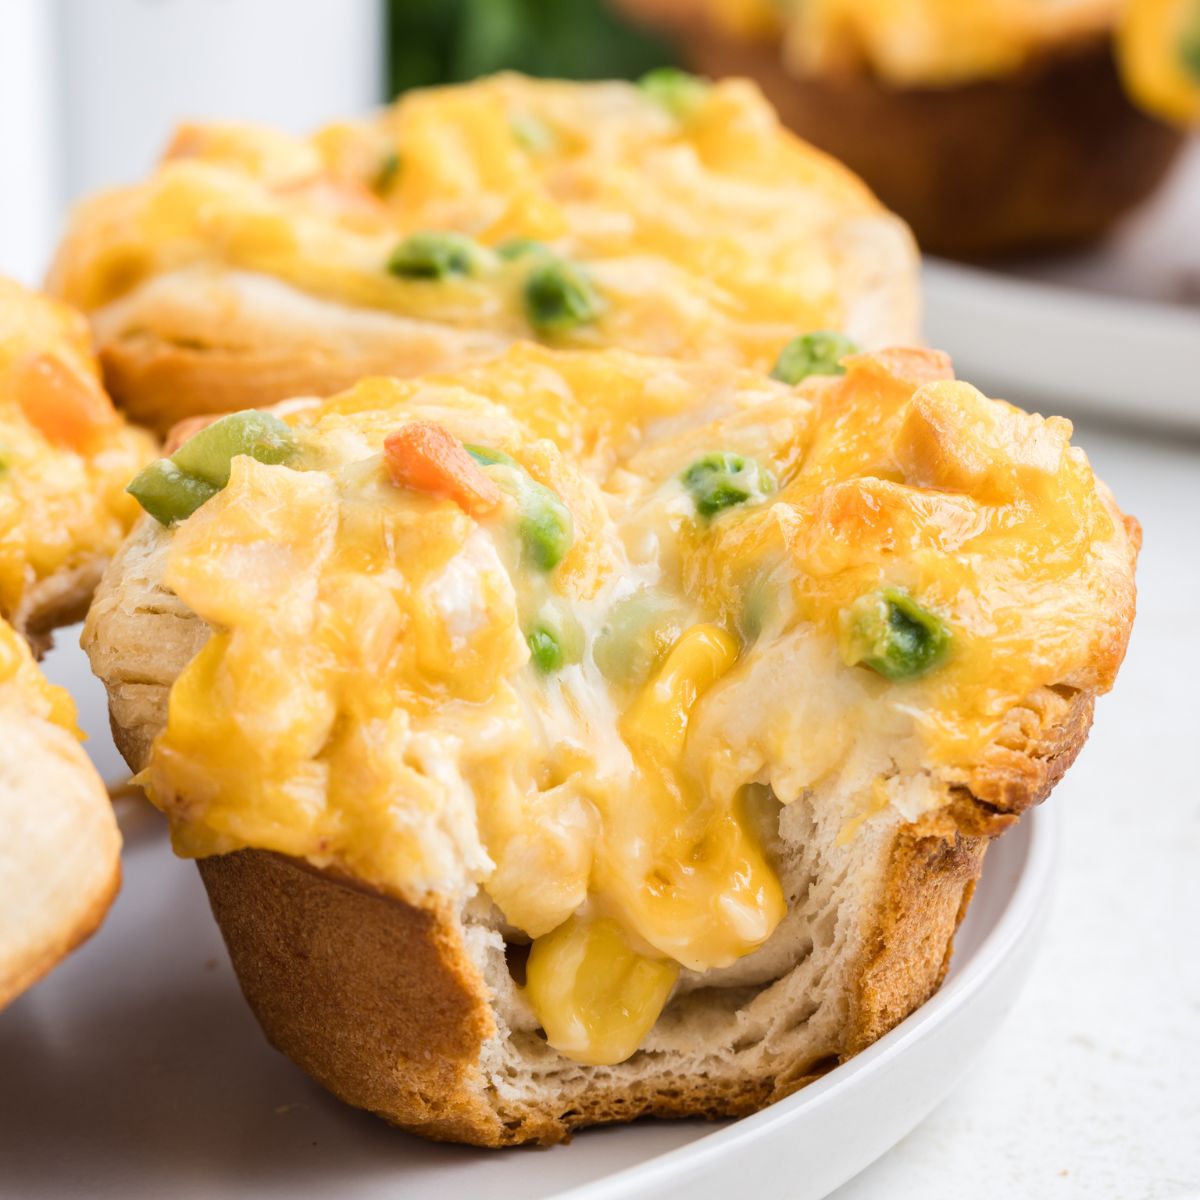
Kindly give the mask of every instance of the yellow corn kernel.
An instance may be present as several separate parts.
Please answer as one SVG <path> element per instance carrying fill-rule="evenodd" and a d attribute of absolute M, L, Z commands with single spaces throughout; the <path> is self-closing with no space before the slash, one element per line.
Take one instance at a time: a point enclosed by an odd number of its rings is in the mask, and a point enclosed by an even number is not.
<path fill-rule="evenodd" d="M 778 880 L 736 804 L 704 796 L 682 768 L 688 724 L 697 701 L 738 659 L 736 639 L 715 625 L 697 625 L 685 632 L 622 720 L 622 732 L 647 784 L 645 801 L 633 806 L 620 799 L 604 811 L 608 851 L 596 864 L 596 885 L 609 897 L 628 926 L 655 949 L 694 970 L 727 965 L 764 942 L 781 919 L 786 907 Z"/>
<path fill-rule="evenodd" d="M 681 758 L 691 712 L 699 697 L 733 666 L 738 654 L 738 645 L 732 636 L 715 625 L 703 624 L 691 627 L 679 638 L 656 677 L 644 689 L 623 719 L 622 730 L 626 741 L 635 752 L 649 755 L 658 766 L 674 766 Z"/>
<path fill-rule="evenodd" d="M 678 974 L 677 964 L 643 956 L 634 951 L 617 923 L 608 919 L 588 920 L 573 916 L 552 932 L 534 941 L 528 961 L 525 994 L 543 1027 L 550 1045 L 578 1061 L 596 1065 L 611 1065 L 628 1059 L 638 1048 L 664 1008 Z"/>

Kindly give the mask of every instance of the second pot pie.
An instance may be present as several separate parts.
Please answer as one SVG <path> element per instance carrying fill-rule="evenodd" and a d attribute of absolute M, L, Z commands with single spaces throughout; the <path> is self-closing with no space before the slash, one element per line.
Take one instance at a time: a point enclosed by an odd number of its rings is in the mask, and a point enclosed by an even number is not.
<path fill-rule="evenodd" d="M 1186 71 L 1182 25 L 1178 57 L 1149 48 L 1140 33 L 1135 58 L 1114 43 L 1119 21 L 1132 19 L 1144 34 L 1172 0 L 616 0 L 630 15 L 672 34 L 693 69 L 716 76 L 730 74 L 755 78 L 788 125 L 859 172 L 883 201 L 909 221 L 924 251 L 970 259 L 1059 250 L 1095 241 L 1159 186 L 1184 143 L 1181 133 L 1150 113 L 1175 119 Z"/>
<path fill-rule="evenodd" d="M 52 288 L 89 314 L 110 389 L 135 418 L 162 429 L 191 414 L 268 404 L 288 395 L 330 393 L 369 373 L 414 374 L 490 357 L 515 339 L 536 337 L 560 346 L 621 348 L 767 368 L 792 335 L 818 329 L 838 329 L 866 348 L 913 340 L 917 332 L 917 261 L 911 236 L 849 171 L 784 130 L 754 85 L 737 80 L 711 86 L 679 75 L 652 76 L 642 84 L 549 82 L 504 75 L 459 86 L 412 92 L 373 118 L 334 124 L 305 139 L 239 124 L 181 128 L 159 168 L 144 181 L 94 197 L 75 214 L 51 274 Z"/>
<path fill-rule="evenodd" d="M 91 349 L 87 323 L 66 305 L 0 276 L 0 618 L 7 618 L 24 634 L 41 643 L 55 626 L 81 619 L 106 561 L 132 524 L 138 510 L 123 488 L 156 449 L 150 435 L 126 424 L 105 393 Z"/>
<path fill-rule="evenodd" d="M 123 488 L 156 451 L 150 435 L 125 424 L 102 389 L 84 318 L 61 303 L 0 277 L 0 830 L 0 1007 L 35 981 L 99 925 L 118 887 L 120 836 L 105 787 L 80 745 L 73 703 L 65 691 L 46 682 L 32 654 L 46 645 L 54 627 L 81 618 L 104 566 L 134 521 L 138 507 Z"/>
<path fill-rule="evenodd" d="M 427 1136 L 492 1145 L 561 1140 L 575 1127 L 648 1115 L 741 1115 L 788 1093 L 884 1034 L 937 988 L 988 842 L 1048 793 L 1085 741 L 1095 696 L 1112 685 L 1132 624 L 1137 531 L 1070 441 L 1070 423 L 1026 414 L 954 380 L 945 355 L 912 349 L 844 357 L 794 387 L 733 366 L 517 345 L 496 361 L 440 377 L 366 380 L 337 398 L 227 416 L 197 433 L 133 484 L 149 513 L 110 568 L 89 618 L 84 643 L 107 688 L 117 742 L 170 822 L 177 851 L 196 858 L 245 992 L 272 1042 L 340 1096 Z"/>

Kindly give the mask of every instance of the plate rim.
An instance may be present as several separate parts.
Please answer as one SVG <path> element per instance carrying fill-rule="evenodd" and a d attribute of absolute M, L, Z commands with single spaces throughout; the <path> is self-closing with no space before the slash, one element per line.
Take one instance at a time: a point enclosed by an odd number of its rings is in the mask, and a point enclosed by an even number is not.
<path fill-rule="evenodd" d="M 1025 832 L 1026 854 L 1003 911 L 961 972 L 953 976 L 926 1002 L 866 1050 L 813 1083 L 758 1112 L 739 1119 L 694 1141 L 607 1176 L 554 1194 L 549 1200 L 627 1200 L 636 1182 L 638 1196 L 670 1184 L 679 1171 L 697 1172 L 730 1154 L 744 1152 L 749 1146 L 849 1089 L 858 1088 L 883 1071 L 915 1045 L 931 1036 L 935 1028 L 978 994 L 1036 930 L 1055 880 L 1061 840 L 1061 817 L 1056 807 L 1040 806 L 1025 815 L 1009 836 Z"/>
<path fill-rule="evenodd" d="M 1200 430 L 1200 308 L 1145 297 L 1112 295 L 1046 280 L 1010 275 L 998 270 L 927 257 L 922 260 L 923 307 L 922 332 L 927 341 L 949 351 L 967 379 L 993 394 L 1010 394 L 1027 408 L 1030 402 L 1062 406 L 1082 415 L 1100 415 L 1144 423 Z"/>

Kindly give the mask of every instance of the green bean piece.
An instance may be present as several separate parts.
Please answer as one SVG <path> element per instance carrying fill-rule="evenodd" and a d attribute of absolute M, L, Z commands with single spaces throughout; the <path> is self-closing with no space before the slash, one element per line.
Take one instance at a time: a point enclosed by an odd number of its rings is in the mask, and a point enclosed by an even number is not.
<path fill-rule="evenodd" d="M 771 373 L 773 378 L 793 386 L 811 375 L 826 375 L 833 376 L 845 374 L 840 359 L 859 352 L 857 344 L 843 334 L 832 331 L 815 331 L 793 338 L 782 350 Z"/>
<path fill-rule="evenodd" d="M 850 665 L 864 665 L 892 682 L 912 679 L 924 674 L 939 664 L 949 652 L 952 636 L 948 627 L 934 614 L 919 604 L 903 589 L 887 587 L 860 597 L 842 616 L 843 658 Z"/>
<path fill-rule="evenodd" d="M 280 464 L 289 461 L 297 451 L 294 434 L 287 424 L 271 414 L 254 410 L 248 410 L 226 415 L 197 432 L 171 456 L 173 463 L 182 471 L 220 489 L 228 483 L 233 457 L 247 455 L 265 464 Z"/>
<path fill-rule="evenodd" d="M 684 485 L 691 494 L 698 514 L 709 519 L 726 508 L 765 499 L 773 487 L 770 477 L 755 460 L 731 452 L 716 452 L 705 455 L 691 464 L 680 477 Z"/>
<path fill-rule="evenodd" d="M 190 516 L 220 490 L 217 486 L 183 471 L 170 459 L 158 459 L 147 466 L 133 479 L 126 489 L 143 509 L 162 525 L 169 526 Z"/>
<path fill-rule="evenodd" d="M 402 278 L 424 280 L 442 280 L 452 277 L 465 277 L 482 273 L 487 263 L 487 252 L 470 237 L 459 233 L 426 231 L 411 234 L 394 249 L 386 265 L 390 273 Z"/>
<path fill-rule="evenodd" d="M 522 470 L 519 464 L 509 455 L 502 451 L 479 445 L 467 444 L 463 446 L 477 463 L 483 466 L 501 465 Z"/>
<path fill-rule="evenodd" d="M 526 279 L 524 289 L 525 308 L 529 322 L 539 334 L 559 334 L 596 319 L 602 310 L 602 301 L 587 275 L 581 268 L 565 260 L 549 258 L 535 266 Z"/>
<path fill-rule="evenodd" d="M 638 87 L 650 99 L 664 108 L 673 116 L 680 120 L 689 118 L 709 95 L 710 85 L 703 79 L 674 67 L 659 67 L 648 72 L 638 80 Z"/>

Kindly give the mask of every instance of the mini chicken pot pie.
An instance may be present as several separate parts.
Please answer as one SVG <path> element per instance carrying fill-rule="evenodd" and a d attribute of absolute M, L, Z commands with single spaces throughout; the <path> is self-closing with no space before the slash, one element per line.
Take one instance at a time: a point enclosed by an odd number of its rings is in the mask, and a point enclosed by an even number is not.
<path fill-rule="evenodd" d="M 155 452 L 152 437 L 125 424 L 103 391 L 84 319 L 61 303 L 0 277 L 0 616 L 37 641 L 56 625 L 81 618 L 106 561 L 133 523 L 138 507 L 124 492 L 125 484 Z"/>
<path fill-rule="evenodd" d="M 113 396 L 137 419 L 163 429 L 189 415 L 269 404 L 289 394 L 327 394 L 372 373 L 408 375 L 491 357 L 514 339 L 535 337 L 563 347 L 614 347 L 767 368 L 796 330 L 839 329 L 869 348 L 916 337 L 918 265 L 909 232 L 848 171 L 785 131 L 754 86 L 653 76 L 643 84 L 549 82 L 504 75 L 461 86 L 413 92 L 371 119 L 335 124 L 304 140 L 249 125 L 188 126 L 180 130 L 158 169 L 144 182 L 94 197 L 76 213 L 51 274 L 53 288 L 89 314 Z"/>
<path fill-rule="evenodd" d="M 953 379 L 946 356 L 920 349 L 849 355 L 825 338 L 789 345 L 772 379 L 734 366 L 518 345 L 490 364 L 414 380 L 368 379 L 335 398 L 221 417 L 131 485 L 149 513 L 109 570 L 88 620 L 84 644 L 108 690 L 117 740 L 170 824 L 176 850 L 198 862 L 245 992 L 271 1041 L 342 1098 L 428 1136 L 490 1145 L 559 1140 L 581 1125 L 646 1115 L 745 1114 L 795 1089 L 886 1032 L 937 988 L 988 842 L 1048 793 L 1084 742 L 1095 696 L 1111 687 L 1131 628 L 1138 533 L 1071 443 L 1069 422 L 1029 415 Z"/>

